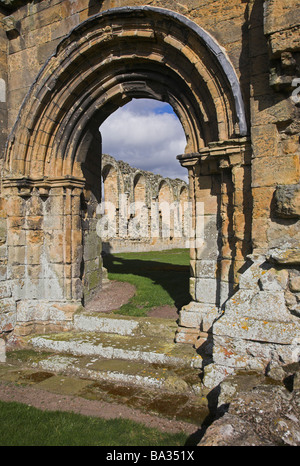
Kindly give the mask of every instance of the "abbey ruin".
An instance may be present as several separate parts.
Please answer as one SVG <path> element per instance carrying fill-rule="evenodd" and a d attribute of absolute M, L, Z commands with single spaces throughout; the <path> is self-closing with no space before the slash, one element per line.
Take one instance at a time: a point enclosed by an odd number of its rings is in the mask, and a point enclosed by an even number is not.
<path fill-rule="evenodd" d="M 107 253 L 147 251 L 189 247 L 189 224 L 191 220 L 191 208 L 188 191 L 188 185 L 181 179 L 175 179 L 165 178 L 160 175 L 132 167 L 127 163 L 115 160 L 112 156 L 102 154 L 102 177 L 103 181 L 102 192 L 103 210 L 101 219 L 103 226 L 102 231 L 96 231 L 102 239 L 102 250 Z"/>
<path fill-rule="evenodd" d="M 74 317 L 84 302 L 85 287 L 83 283 L 90 261 L 99 258 L 99 287 L 101 283 L 101 238 L 96 234 L 97 206 L 101 199 L 101 174 L 108 177 L 109 169 L 101 166 L 101 138 L 99 127 L 114 111 L 134 98 L 150 98 L 170 103 L 181 122 L 187 141 L 185 152 L 177 159 L 188 171 L 194 237 L 190 238 L 190 292 L 193 300 L 181 310 L 175 341 L 193 346 L 202 359 L 206 386 L 214 386 L 227 375 L 241 369 L 264 371 L 269 367 L 298 361 L 300 353 L 300 185 L 299 181 L 300 75 L 299 6 L 295 0 L 78 0 L 56 0 L 36 1 L 0 0 L 0 143 L 1 177 L 0 264 L 0 336 L 7 345 L 11 337 L 73 329 Z M 142 176 L 135 184 L 143 191 Z"/>

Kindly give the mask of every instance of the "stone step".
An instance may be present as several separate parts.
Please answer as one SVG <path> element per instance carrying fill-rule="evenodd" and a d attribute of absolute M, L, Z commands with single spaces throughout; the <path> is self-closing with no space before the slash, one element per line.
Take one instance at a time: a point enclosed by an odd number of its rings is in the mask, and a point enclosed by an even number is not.
<path fill-rule="evenodd" d="M 56 354 L 52 352 L 35 351 L 29 348 L 18 348 L 8 352 L 7 364 L 0 366 L 0 381 L 24 386 L 29 385 L 44 392 L 56 393 L 64 396 L 69 395 L 85 399 L 109 403 L 115 403 L 144 412 L 177 421 L 183 421 L 201 426 L 209 414 L 207 391 L 201 383 L 200 371 L 193 368 L 161 364 L 153 364 L 137 361 L 127 361 L 115 359 L 104 359 L 97 356 L 77 356 L 69 354 Z"/>
<path fill-rule="evenodd" d="M 74 327 L 77 331 L 92 332 L 114 333 L 120 335 L 130 335 L 157 336 L 161 335 L 165 339 L 174 339 L 176 331 L 178 326 L 174 319 L 152 318 L 150 319 L 146 317 L 130 317 L 104 313 L 94 312 L 81 312 L 74 316 Z"/>
<path fill-rule="evenodd" d="M 167 340 L 159 336 L 144 336 L 138 335 L 132 336 L 109 333 L 89 332 L 63 332 L 63 333 L 38 336 L 31 336 L 27 337 L 27 344 L 36 350 L 43 351 L 50 351 L 62 354 L 71 354 L 77 356 L 93 356 L 111 360 L 116 359 L 145 362 L 155 364 L 162 364 L 183 367 L 189 367 L 200 368 L 202 364 L 202 358 L 196 352 L 194 348 L 184 344 L 175 343 L 174 340 Z"/>
<path fill-rule="evenodd" d="M 63 355 L 59 354 L 51 355 L 48 354 L 41 358 L 32 358 L 27 360 L 27 365 L 40 371 L 45 371 L 88 380 L 120 385 L 132 385 L 152 389 L 162 389 L 169 392 L 180 393 L 189 393 L 195 395 L 201 393 L 201 385 L 199 371 L 191 368 L 182 368 L 167 365 L 157 364 L 152 364 L 136 361 L 126 361 L 118 359 L 111 360 L 100 358 L 96 356 L 85 356 Z"/>

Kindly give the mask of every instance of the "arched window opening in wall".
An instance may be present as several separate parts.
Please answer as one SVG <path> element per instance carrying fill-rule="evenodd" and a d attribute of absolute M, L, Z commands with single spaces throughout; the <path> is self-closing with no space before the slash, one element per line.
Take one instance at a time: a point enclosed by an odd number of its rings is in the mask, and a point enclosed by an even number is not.
<path fill-rule="evenodd" d="M 143 205 L 147 204 L 146 203 L 146 182 L 145 178 L 146 177 L 141 174 L 137 174 L 134 179 L 134 199 L 135 203 L 140 203 Z"/>
<path fill-rule="evenodd" d="M 113 166 L 107 165 L 102 168 L 103 189 L 106 200 L 105 208 L 104 213 L 110 215 L 112 211 L 109 207 L 109 203 L 113 205 L 116 210 L 118 207 L 118 185 L 119 183 L 117 170 Z"/>

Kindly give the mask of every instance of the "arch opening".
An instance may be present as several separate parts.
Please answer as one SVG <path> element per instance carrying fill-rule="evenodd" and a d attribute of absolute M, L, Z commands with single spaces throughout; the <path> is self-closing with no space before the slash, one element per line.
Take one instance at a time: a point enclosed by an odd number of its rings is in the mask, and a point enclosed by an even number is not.
<path fill-rule="evenodd" d="M 107 118 L 100 128 L 102 139 L 102 153 L 111 155 L 116 159 L 129 163 L 132 167 L 157 174 L 170 178 L 181 178 L 187 181 L 187 170 L 181 166 L 176 158 L 178 154 L 184 153 L 186 145 L 186 136 L 180 121 L 171 106 L 167 103 L 152 99 L 135 99 L 120 108 Z"/>
<path fill-rule="evenodd" d="M 116 222 L 117 228 L 112 230 L 116 233 L 115 237 L 106 238 L 103 244 L 104 252 L 139 252 L 164 249 L 181 248 L 186 248 L 187 237 L 183 235 L 183 226 L 179 212 L 179 192 L 182 186 L 187 186 L 187 170 L 180 165 L 176 157 L 178 153 L 184 151 L 186 144 L 185 134 L 178 118 L 169 104 L 152 99 L 134 99 L 115 112 L 104 122 L 100 128 L 102 139 L 102 177 L 104 178 L 108 166 L 112 161 L 117 166 L 118 174 L 116 184 L 118 188 L 119 210 L 109 201 L 110 207 L 115 211 L 118 217 Z M 168 183 L 171 195 L 169 199 L 161 200 L 161 185 L 165 178 Z M 161 213 L 161 204 L 166 204 L 168 209 L 164 208 L 164 223 L 168 223 L 168 229 L 162 228 Z M 176 234 L 174 234 L 174 224 L 176 224 Z"/>

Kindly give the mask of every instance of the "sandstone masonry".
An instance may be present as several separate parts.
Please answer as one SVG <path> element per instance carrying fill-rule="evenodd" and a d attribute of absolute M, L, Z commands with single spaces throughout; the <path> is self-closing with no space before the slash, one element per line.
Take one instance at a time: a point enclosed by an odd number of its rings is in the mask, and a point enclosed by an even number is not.
<path fill-rule="evenodd" d="M 194 344 L 203 359 L 205 385 L 212 387 L 229 374 L 240 368 L 268 371 L 270 367 L 298 361 L 300 344 L 299 163 L 300 59 L 299 36 L 300 12 L 296 0 L 192 0 L 140 0 L 60 0 L 34 1 L 0 0 L 0 144 L 1 166 L 0 261 L 0 329 L 3 337 L 72 328 L 74 313 L 81 308 L 86 293 L 83 280 L 92 263 L 99 284 L 101 280 L 101 241 L 96 232 L 96 207 L 101 197 L 101 139 L 98 128 L 110 114 L 133 98 L 153 98 L 170 103 L 181 121 L 187 140 L 185 153 L 177 157 L 189 173 L 189 197 L 192 202 L 191 274 L 190 289 L 193 301 L 181 311 L 176 340 Z M 144 191 L 141 178 L 136 187 L 137 197 Z"/>

